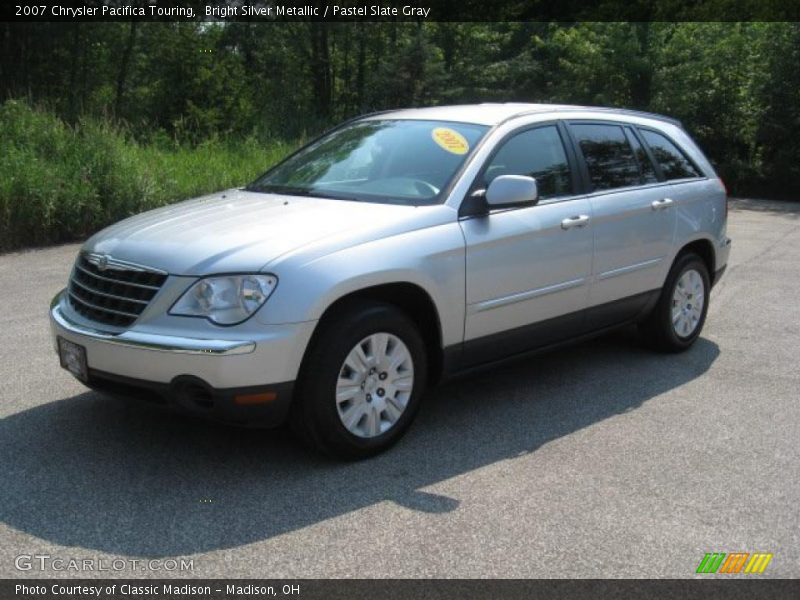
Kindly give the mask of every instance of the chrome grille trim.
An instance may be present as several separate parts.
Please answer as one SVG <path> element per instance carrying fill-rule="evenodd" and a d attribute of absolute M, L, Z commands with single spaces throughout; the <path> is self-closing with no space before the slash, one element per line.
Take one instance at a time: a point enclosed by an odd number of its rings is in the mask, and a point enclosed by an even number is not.
<path fill-rule="evenodd" d="M 128 298 L 104 292 L 93 288 L 73 278 L 71 282 L 78 285 L 78 286 L 91 293 L 97 294 L 106 297 L 124 301 L 129 302 L 133 302 L 142 304 L 146 306 L 149 302 L 143 300 Z"/>
<path fill-rule="evenodd" d="M 103 270 L 107 268 L 117 271 L 128 271 L 154 273 L 164 275 L 168 274 L 164 271 L 144 266 L 137 263 L 115 259 L 105 254 L 89 253 L 82 253 L 86 262 Z"/>
<path fill-rule="evenodd" d="M 119 315 L 129 317 L 136 318 L 139 316 L 137 314 L 129 313 L 108 308 L 98 306 L 91 303 L 87 301 L 82 299 L 71 292 L 68 292 L 71 299 L 75 300 L 88 307 L 95 310 L 107 312 Z"/>
<path fill-rule="evenodd" d="M 105 277 L 99 275 L 86 270 L 78 264 L 74 266 L 81 271 L 93 277 L 106 281 L 113 283 L 117 283 L 117 280 L 112 279 Z M 134 283 L 129 282 L 126 284 L 136 287 L 158 291 L 161 287 Z"/>
<path fill-rule="evenodd" d="M 77 257 L 70 279 L 67 296 L 73 309 L 89 320 L 117 327 L 128 327 L 136 321 L 161 288 L 167 277 L 165 272 L 95 254 L 82 254 Z"/>

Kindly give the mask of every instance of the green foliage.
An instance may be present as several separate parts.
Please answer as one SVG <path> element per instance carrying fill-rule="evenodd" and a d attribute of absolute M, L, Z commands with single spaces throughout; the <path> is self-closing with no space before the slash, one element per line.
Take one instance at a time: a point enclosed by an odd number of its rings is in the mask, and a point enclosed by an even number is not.
<path fill-rule="evenodd" d="M 763 111 L 760 93 L 765 62 L 764 48 L 770 24 L 687 23 L 677 27 L 673 25 L 660 48 L 659 67 L 652 105 L 654 110 L 679 116 L 716 163 L 732 192 L 740 193 L 759 179 L 762 167 L 756 142 L 756 130 Z"/>
<path fill-rule="evenodd" d="M 757 124 L 756 142 L 761 149 L 764 180 L 762 191 L 778 197 L 796 199 L 800 186 L 800 67 L 800 23 L 770 23 L 770 33 L 764 52 L 769 58 L 765 75 L 762 80 L 760 94 L 763 99 L 762 117 Z"/>
<path fill-rule="evenodd" d="M 133 214 L 171 202 L 247 183 L 291 150 L 291 146 L 277 142 L 265 145 L 248 138 L 235 142 L 210 139 L 195 147 L 173 144 L 161 139 L 144 145 L 105 121 L 85 118 L 74 126 L 68 126 L 50 112 L 33 109 L 23 102 L 9 101 L 0 106 L 0 137 L 3 141 L 3 151 L 0 155 L 0 250 L 80 239 L 111 223 Z"/>

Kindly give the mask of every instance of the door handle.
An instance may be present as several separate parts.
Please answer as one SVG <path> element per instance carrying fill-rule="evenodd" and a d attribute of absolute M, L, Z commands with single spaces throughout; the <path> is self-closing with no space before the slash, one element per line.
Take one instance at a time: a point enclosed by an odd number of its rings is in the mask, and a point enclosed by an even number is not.
<path fill-rule="evenodd" d="M 565 230 L 570 229 L 574 227 L 583 227 L 589 222 L 590 218 L 588 215 L 579 215 L 562 220 L 561 224 L 561 228 Z"/>
<path fill-rule="evenodd" d="M 669 198 L 665 198 L 661 200 L 652 201 L 651 206 L 654 211 L 667 209 L 673 204 L 673 200 Z"/>

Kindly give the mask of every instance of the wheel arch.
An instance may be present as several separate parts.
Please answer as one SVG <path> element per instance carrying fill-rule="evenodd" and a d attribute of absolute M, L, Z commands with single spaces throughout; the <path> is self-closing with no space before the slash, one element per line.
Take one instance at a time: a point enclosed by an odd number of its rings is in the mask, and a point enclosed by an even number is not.
<path fill-rule="evenodd" d="M 703 261 L 707 268 L 712 286 L 714 282 L 716 271 L 716 254 L 713 243 L 708 238 L 701 238 L 690 242 L 681 247 L 679 251 L 676 255 L 673 264 L 682 256 L 689 253 L 697 254 Z"/>
<path fill-rule="evenodd" d="M 327 306 L 320 317 L 306 349 L 305 355 L 316 342 L 321 326 L 356 303 L 377 302 L 395 306 L 410 318 L 417 326 L 426 346 L 428 365 L 428 381 L 434 383 L 440 378 L 443 368 L 443 356 L 442 327 L 438 310 L 434 301 L 430 294 L 418 284 L 406 281 L 397 281 L 374 285 L 351 291 L 337 298 Z"/>

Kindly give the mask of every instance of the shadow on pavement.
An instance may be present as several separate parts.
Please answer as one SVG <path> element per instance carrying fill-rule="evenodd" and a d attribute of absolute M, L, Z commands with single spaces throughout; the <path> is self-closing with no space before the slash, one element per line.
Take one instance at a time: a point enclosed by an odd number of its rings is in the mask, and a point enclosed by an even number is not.
<path fill-rule="evenodd" d="M 304 527 L 384 501 L 392 501 L 411 510 L 440 513 L 456 510 L 460 500 L 423 491 L 428 486 L 500 461 L 535 451 L 543 444 L 639 406 L 704 374 L 720 353 L 716 344 L 701 338 L 689 352 L 679 355 L 657 355 L 640 348 L 631 332 L 624 332 L 562 351 L 523 360 L 439 387 L 430 393 L 413 428 L 395 448 L 374 459 L 358 463 L 337 463 L 304 450 L 285 430 L 265 431 L 238 429 L 164 413 L 151 408 L 108 399 L 91 392 L 45 404 L 0 420 L 0 519 L 15 529 L 57 544 L 97 550 L 113 554 L 152 557 L 184 555 L 240 546 Z"/>

